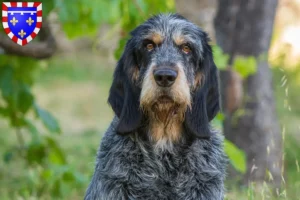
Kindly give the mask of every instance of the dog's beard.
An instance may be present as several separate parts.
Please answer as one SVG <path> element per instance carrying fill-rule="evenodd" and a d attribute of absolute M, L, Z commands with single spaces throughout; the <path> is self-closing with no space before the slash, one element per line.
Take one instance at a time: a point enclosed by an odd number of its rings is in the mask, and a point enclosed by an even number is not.
<path fill-rule="evenodd" d="M 157 101 L 151 106 L 151 110 L 150 111 L 153 116 L 152 118 L 153 118 L 159 122 L 163 123 L 166 127 L 169 124 L 172 118 L 177 118 L 182 119 L 178 121 L 182 121 L 183 119 L 183 115 L 186 109 L 184 108 L 187 107 L 176 102 L 170 97 L 166 95 L 162 95 L 164 96 L 159 97 Z"/>
<path fill-rule="evenodd" d="M 164 95 L 156 98 L 158 99 L 151 104 L 143 108 L 145 114 L 149 120 L 149 133 L 150 137 L 155 143 L 156 148 L 167 148 L 163 146 L 177 141 L 180 139 L 182 131 L 182 126 L 184 119 L 184 115 L 186 111 L 186 105 L 178 103 L 168 96 Z"/>
<path fill-rule="evenodd" d="M 184 119 L 185 113 L 187 108 L 187 104 L 182 102 L 176 102 L 174 99 L 167 95 L 162 95 L 155 98 L 156 100 L 146 105 L 147 106 L 143 105 L 143 110 L 145 114 L 149 120 L 149 131 L 151 139 L 159 145 L 163 144 L 172 143 L 178 141 L 181 137 L 182 130 L 182 126 Z M 166 142 L 160 142 L 164 140 Z M 165 148 L 164 146 L 160 148 Z"/>
<path fill-rule="evenodd" d="M 157 90 L 156 93 L 152 94 L 152 98 L 148 98 L 147 101 L 141 101 L 141 105 L 140 105 L 144 113 L 145 114 L 152 120 L 154 120 L 160 123 L 163 123 L 166 127 L 175 117 L 177 120 L 177 122 L 183 122 L 185 113 L 190 104 L 189 102 L 183 101 L 182 102 L 182 98 L 175 98 L 174 95 L 173 96 L 171 92 Z"/>
<path fill-rule="evenodd" d="M 179 73 L 177 78 L 174 84 L 169 88 L 164 88 L 158 87 L 153 77 L 152 72 L 152 65 L 146 73 L 143 81 L 140 102 L 140 106 L 146 116 L 149 120 L 149 132 L 153 140 L 160 144 L 164 144 L 165 142 L 162 143 L 158 141 L 167 141 L 171 142 L 178 141 L 181 135 L 182 131 L 182 126 L 184 119 L 185 113 L 187 109 L 191 105 L 191 101 L 190 88 L 183 70 L 183 66 L 178 68 Z"/>

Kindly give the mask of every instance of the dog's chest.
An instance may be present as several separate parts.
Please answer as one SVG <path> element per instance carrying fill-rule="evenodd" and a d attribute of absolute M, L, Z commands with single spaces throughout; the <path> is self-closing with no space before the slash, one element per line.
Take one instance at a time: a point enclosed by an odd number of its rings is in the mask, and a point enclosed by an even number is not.
<path fill-rule="evenodd" d="M 139 182 L 132 188 L 132 192 L 136 192 L 136 188 L 142 189 L 144 197 L 146 199 L 147 194 L 149 191 L 149 197 L 155 193 L 156 197 L 152 199 L 179 199 L 179 193 L 185 190 L 186 184 L 187 181 L 191 181 L 193 179 L 197 179 L 194 172 L 189 165 L 195 165 L 195 163 L 191 163 L 186 152 L 181 152 L 171 153 L 166 151 L 158 154 L 153 154 L 149 156 L 145 156 L 141 154 L 136 157 L 139 157 L 139 162 L 134 164 L 136 168 L 132 169 L 133 170 L 131 175 L 136 178 L 130 179 L 128 180 L 142 180 Z M 142 188 L 141 187 L 140 182 L 142 182 Z M 160 194 L 161 196 L 157 198 Z"/>
<path fill-rule="evenodd" d="M 97 174 L 96 176 L 103 186 L 108 187 L 118 188 L 118 191 L 122 191 L 126 197 L 125 199 L 161 200 L 176 200 L 187 199 L 191 200 L 208 199 L 207 197 L 211 195 L 211 185 L 217 185 L 217 189 L 221 191 L 222 187 L 221 181 L 223 178 L 223 169 L 221 165 L 222 157 L 217 157 L 223 155 L 218 148 L 212 148 L 211 141 L 198 140 L 194 141 L 189 146 L 185 143 L 177 146 L 171 150 L 161 151 L 156 151 L 147 142 L 140 140 L 133 140 L 129 138 L 113 136 L 114 138 L 105 137 L 98 155 Z"/>

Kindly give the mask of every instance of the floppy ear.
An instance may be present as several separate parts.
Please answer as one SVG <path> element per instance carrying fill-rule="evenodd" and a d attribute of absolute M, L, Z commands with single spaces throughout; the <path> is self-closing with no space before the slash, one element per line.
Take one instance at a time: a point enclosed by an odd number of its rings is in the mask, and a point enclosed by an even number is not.
<path fill-rule="evenodd" d="M 203 59 L 200 63 L 200 68 L 197 70 L 201 70 L 201 73 L 204 73 L 204 81 L 203 85 L 196 89 L 193 95 L 191 109 L 188 109 L 186 113 L 185 123 L 185 127 L 188 131 L 201 138 L 209 138 L 210 136 L 209 122 L 215 117 L 218 112 L 220 108 L 219 92 L 218 77 L 218 72 L 213 60 L 213 57 L 211 47 L 207 45 L 206 51 Z"/>
<path fill-rule="evenodd" d="M 139 109 L 139 98 L 140 92 L 137 86 L 134 85 L 131 78 L 128 76 L 132 76 L 132 74 L 129 74 L 129 69 L 136 66 L 133 57 L 133 52 L 129 49 L 127 44 L 124 52 L 121 58 L 118 63 L 114 73 L 112 86 L 111 86 L 109 94 L 108 102 L 111 106 L 116 115 L 119 119 L 119 123 L 116 130 L 120 134 L 124 134 L 129 133 L 133 131 L 138 128 L 141 123 L 142 117 L 141 111 Z"/>

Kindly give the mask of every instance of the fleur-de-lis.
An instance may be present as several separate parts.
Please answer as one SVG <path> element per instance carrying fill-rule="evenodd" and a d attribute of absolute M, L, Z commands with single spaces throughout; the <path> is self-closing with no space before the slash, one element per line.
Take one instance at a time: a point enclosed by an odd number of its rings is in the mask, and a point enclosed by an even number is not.
<path fill-rule="evenodd" d="M 23 29 L 21 29 L 21 31 L 17 34 L 21 36 L 22 39 L 26 34 L 26 31 L 25 33 Z"/>
<path fill-rule="evenodd" d="M 18 21 L 14 16 L 12 20 L 9 21 L 13 24 L 13 26 L 17 25 L 15 24 L 19 22 Z"/>
<path fill-rule="evenodd" d="M 30 19 L 32 18 L 30 16 L 27 21 L 26 19 L 26 24 L 27 22 L 29 26 L 33 25 L 31 24 L 34 23 L 34 20 Z"/>

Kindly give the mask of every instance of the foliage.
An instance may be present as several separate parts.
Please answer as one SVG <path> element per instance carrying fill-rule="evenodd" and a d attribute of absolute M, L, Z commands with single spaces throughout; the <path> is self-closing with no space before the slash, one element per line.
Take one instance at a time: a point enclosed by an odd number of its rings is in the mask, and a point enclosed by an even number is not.
<path fill-rule="evenodd" d="M 26 116 L 32 110 L 34 110 L 36 114 L 36 117 L 40 119 L 51 132 L 60 132 L 59 126 L 56 120 L 51 114 L 39 107 L 35 100 L 34 96 L 31 91 L 31 87 L 34 81 L 34 72 L 37 67 L 35 60 L 28 58 L 14 56 L 0 55 L 1 62 L 0 69 L 0 87 L 3 100 L 0 105 L 0 114 L 4 117 L 8 118 L 12 127 L 19 129 L 24 127 L 28 128 L 31 134 L 35 135 L 37 130 L 31 122 Z"/>
<path fill-rule="evenodd" d="M 168 0 L 164 1 L 156 0 L 123 0 L 101 1 L 103 0 L 94 1 L 76 0 L 75 4 L 73 0 L 53 0 L 57 12 L 65 33 L 71 38 L 77 37 L 82 35 L 94 37 L 99 29 L 99 25 L 104 24 L 119 25 L 121 28 L 119 46 L 115 53 L 116 58 L 119 58 L 125 45 L 125 43 L 128 38 L 129 32 L 142 22 L 152 15 L 165 12 L 170 12 L 175 11 L 174 6 L 174 0 Z"/>
<path fill-rule="evenodd" d="M 224 144 L 224 148 L 225 152 L 229 159 L 230 163 L 234 168 L 236 170 L 241 173 L 245 173 L 246 171 L 246 157 L 245 153 L 231 142 L 229 140 L 225 139 Z M 213 45 L 212 47 L 214 58 L 215 63 L 219 70 L 226 70 L 228 66 L 229 59 L 229 55 L 224 53 L 222 49 L 218 46 L 217 45 Z M 214 124 L 218 127 L 220 128 L 223 126 L 223 122 L 225 118 L 224 114 L 219 113 L 218 114 L 214 120 Z M 238 68 L 233 68 L 236 70 L 240 70 L 240 73 L 244 73 L 246 75 L 250 75 L 244 72 L 248 69 Z M 246 68 L 248 67 L 246 66 L 242 66 Z"/>
<path fill-rule="evenodd" d="M 257 70 L 257 59 L 260 60 L 265 60 L 266 55 L 263 54 L 257 58 L 253 56 L 246 56 L 248 57 L 242 56 L 237 56 L 235 57 L 232 65 L 232 69 L 238 73 L 244 79 L 245 79 L 249 76 L 255 74 Z M 214 59 L 215 63 L 219 70 L 225 70 L 228 68 L 229 62 L 229 55 L 223 52 L 223 50 L 218 46 L 213 44 L 212 49 L 213 49 Z"/>
<path fill-rule="evenodd" d="M 255 57 L 251 56 L 245 57 L 241 56 L 237 56 L 234 61 L 233 65 L 233 69 L 240 74 L 243 79 L 244 79 L 251 75 L 256 73 L 257 69 L 257 62 Z"/>
<path fill-rule="evenodd" d="M 215 63 L 219 70 L 225 70 L 227 68 L 229 59 L 229 55 L 224 53 L 222 49 L 217 45 L 213 45 L 212 47 L 214 58 Z"/>
<path fill-rule="evenodd" d="M 245 153 L 231 142 L 230 141 L 225 139 L 224 145 L 225 151 L 229 159 L 230 163 L 234 168 L 236 170 L 241 173 L 245 173 L 246 171 L 246 157 Z M 240 56 L 236 56 L 238 57 L 235 57 L 233 62 L 232 69 L 240 74 L 240 76 L 244 79 L 253 74 L 256 73 L 257 69 L 257 63 L 256 58 L 252 56 L 246 57 Z M 223 50 L 218 46 L 213 44 L 212 48 L 214 56 L 214 59 L 215 63 L 219 70 L 227 70 L 229 66 L 229 55 L 223 52 Z M 218 114 L 218 115 L 214 121 L 214 123 L 220 125 L 218 126 L 222 126 L 222 123 L 225 117 L 224 115 L 220 114 Z M 258 59 L 262 59 L 264 58 L 260 58 Z"/>
<path fill-rule="evenodd" d="M 238 148 L 231 142 L 229 140 L 225 140 L 224 145 L 225 151 L 232 165 L 237 171 L 241 173 L 245 173 L 246 171 L 246 156 L 244 152 Z"/>
<path fill-rule="evenodd" d="M 2 96 L 0 104 L 0 115 L 9 120 L 11 127 L 15 129 L 16 134 L 19 139 L 19 147 L 8 149 L 3 156 L 3 160 L 7 163 L 11 162 L 13 158 L 22 158 L 28 168 L 35 169 L 27 178 L 28 182 L 27 187 L 20 190 L 20 194 L 24 195 L 28 192 L 33 192 L 38 195 L 48 190 L 52 192 L 54 196 L 61 196 L 61 185 L 63 182 L 67 186 L 71 178 L 76 181 L 75 177 L 76 172 L 69 170 L 63 170 L 69 168 L 64 153 L 56 141 L 49 135 L 42 134 L 41 128 L 36 127 L 36 121 L 32 116 L 34 113 L 37 120 L 38 118 L 51 133 L 60 133 L 60 128 L 56 119 L 47 111 L 41 108 L 37 103 L 31 89 L 34 82 L 34 73 L 39 66 L 37 61 L 27 58 L 15 56 L 0 55 L 1 62 L 0 69 L 0 87 Z M 25 142 L 24 133 L 29 133 L 30 138 L 29 142 Z"/>

